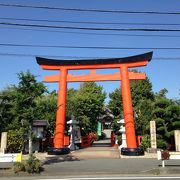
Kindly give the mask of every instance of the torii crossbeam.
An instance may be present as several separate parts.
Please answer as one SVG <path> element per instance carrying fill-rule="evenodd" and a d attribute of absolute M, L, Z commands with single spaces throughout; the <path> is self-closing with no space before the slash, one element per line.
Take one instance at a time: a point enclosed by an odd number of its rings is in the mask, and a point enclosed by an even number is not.
<path fill-rule="evenodd" d="M 147 76 L 143 73 L 128 72 L 128 68 L 140 67 L 141 66 L 146 66 L 149 61 L 151 60 L 153 52 L 148 52 L 148 53 L 122 58 L 97 59 L 91 60 L 56 60 L 38 57 L 36 57 L 38 64 L 45 70 L 59 70 L 60 74 L 55 75 L 51 76 L 45 76 L 45 82 L 59 82 L 58 98 L 58 102 L 57 104 L 58 108 L 56 118 L 56 127 L 54 140 L 54 144 L 55 154 L 59 152 L 63 152 L 63 149 L 67 149 L 64 146 L 64 133 L 65 127 L 66 105 L 67 82 L 74 82 L 97 81 L 121 81 L 122 95 L 124 116 L 125 122 L 126 136 L 127 144 L 127 148 L 123 149 L 122 154 L 127 155 L 142 155 L 143 151 L 139 148 L 137 148 L 135 131 L 133 115 L 132 102 L 130 88 L 130 80 L 143 79 Z M 96 74 L 96 69 L 114 69 L 120 69 L 120 73 L 108 74 Z M 81 75 L 74 75 L 68 74 L 68 70 L 86 70 L 84 69 L 91 70 L 91 74 Z"/>

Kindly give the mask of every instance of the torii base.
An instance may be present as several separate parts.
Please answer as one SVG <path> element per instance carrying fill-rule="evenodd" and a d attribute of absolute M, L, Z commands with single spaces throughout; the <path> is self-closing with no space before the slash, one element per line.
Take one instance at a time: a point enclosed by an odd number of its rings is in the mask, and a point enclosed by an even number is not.
<path fill-rule="evenodd" d="M 121 155 L 132 156 L 143 156 L 144 154 L 144 149 L 142 148 L 121 148 Z"/>
<path fill-rule="evenodd" d="M 47 150 L 48 155 L 62 155 L 69 154 L 70 153 L 70 149 L 65 147 L 63 148 L 56 148 L 52 147 Z"/>

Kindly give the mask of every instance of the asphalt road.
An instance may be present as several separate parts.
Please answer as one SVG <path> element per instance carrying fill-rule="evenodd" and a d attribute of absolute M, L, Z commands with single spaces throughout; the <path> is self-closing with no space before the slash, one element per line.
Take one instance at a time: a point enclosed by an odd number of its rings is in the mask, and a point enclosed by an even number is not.
<path fill-rule="evenodd" d="M 162 176 L 158 177 L 152 176 L 132 176 L 134 177 L 130 176 L 109 176 L 105 177 L 101 176 L 100 178 L 100 176 L 96 176 L 90 177 L 91 176 L 81 177 L 71 177 L 57 178 L 59 177 L 54 178 L 50 178 L 46 177 L 42 178 L 34 176 L 34 177 L 18 177 L 4 178 L 0 179 L 3 180 L 10 180 L 8 179 L 15 180 L 31 180 L 29 179 L 34 180 L 99 180 L 97 179 L 102 180 L 138 180 L 136 179 L 143 180 L 168 180 L 166 179 L 171 180 L 180 180 L 180 175 L 179 177 L 171 176 Z"/>
<path fill-rule="evenodd" d="M 7 169 L 12 167 L 13 165 L 13 163 L 7 162 L 0 162 L 0 169 Z"/>
<path fill-rule="evenodd" d="M 169 176 L 174 175 L 179 176 L 179 178 L 174 178 L 180 180 L 180 162 L 179 160 L 166 161 L 166 167 L 164 168 L 161 167 L 161 162 L 156 159 L 143 159 L 145 158 L 140 159 L 136 158 L 130 159 L 104 159 L 106 158 L 100 159 L 68 159 L 63 161 L 55 157 L 47 161 L 46 161 L 44 165 L 45 171 L 38 175 L 30 175 L 26 174 L 15 175 L 11 175 L 7 178 L 5 174 L 0 177 L 1 180 L 10 179 L 19 179 L 17 180 L 24 179 L 22 180 L 36 179 L 40 180 L 47 179 L 54 179 L 52 180 L 61 179 L 67 177 L 69 177 L 65 179 L 80 179 L 81 176 L 85 179 L 123 179 L 121 178 L 128 179 L 142 179 L 138 176 L 153 176 L 155 177 L 142 177 L 145 179 L 175 179 Z M 160 178 L 160 176 L 164 176 L 168 176 L 168 178 Z M 0 170 L 0 174 L 1 172 L 3 170 Z M 135 176 L 139 177 L 134 178 Z M 125 177 L 130 176 L 132 177 Z"/>
<path fill-rule="evenodd" d="M 161 162 L 156 159 L 142 159 L 134 158 L 132 159 L 80 159 L 61 162 L 51 162 L 51 161 L 44 165 L 46 172 L 47 175 L 79 175 L 100 174 L 150 174 L 155 173 L 153 174 L 158 174 L 161 172 L 157 171 L 156 173 L 156 169 L 159 170 L 159 169 L 165 171 L 175 170 L 175 171 L 180 173 L 180 162 L 179 160 L 167 161 L 166 164 L 166 168 L 161 168 Z"/>
<path fill-rule="evenodd" d="M 57 179 L 47 179 L 50 180 L 98 180 L 96 179 L 105 180 L 138 180 L 136 179 L 143 180 L 166 180 L 164 179 L 172 180 L 170 179 L 175 180 L 179 180 L 180 178 L 180 177 L 142 177 L 136 176 L 138 177 L 88 177 L 84 178 L 86 177 L 82 178 L 73 178 Z M 41 179 L 39 180 L 43 180 L 45 179 Z"/>
<path fill-rule="evenodd" d="M 155 159 L 77 159 L 77 160 L 61 162 L 62 163 L 56 162 L 51 163 L 51 161 L 46 163 L 45 165 L 46 173 L 49 174 L 55 174 L 60 175 L 58 174 L 71 175 L 77 175 L 96 174 L 124 174 L 134 174 L 147 171 L 156 167 L 159 167 L 159 163 L 160 162 Z"/>

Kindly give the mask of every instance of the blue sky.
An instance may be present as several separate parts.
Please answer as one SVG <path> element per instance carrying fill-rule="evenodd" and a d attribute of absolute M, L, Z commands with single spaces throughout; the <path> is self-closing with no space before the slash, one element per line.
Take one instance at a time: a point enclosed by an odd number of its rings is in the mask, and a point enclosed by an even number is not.
<path fill-rule="evenodd" d="M 108 31 L 104 32 L 100 31 L 91 31 L 60 29 L 54 29 L 11 26 L 7 26 L 0 24 L 0 44 L 24 44 L 61 46 L 65 45 L 70 46 L 94 46 L 125 47 L 150 48 L 148 49 L 111 50 L 95 49 L 77 49 L 55 48 L 20 47 L 12 47 L 0 45 L 0 91 L 11 84 L 15 84 L 18 82 L 17 73 L 21 71 L 25 71 L 29 69 L 32 73 L 38 76 L 38 80 L 42 81 L 44 75 L 53 74 L 58 72 L 43 71 L 36 62 L 34 55 L 45 56 L 65 56 L 56 59 L 67 59 L 66 56 L 83 57 L 123 57 L 140 54 L 150 51 L 154 52 L 152 61 L 145 67 L 139 69 L 146 73 L 152 83 L 154 92 L 158 92 L 160 89 L 165 88 L 169 91 L 168 98 L 179 98 L 180 80 L 180 50 L 160 50 L 151 48 L 160 47 L 175 48 L 180 47 L 180 32 L 140 32 L 136 31 L 128 32 L 125 31 L 121 32 Z M 174 29 L 180 29 L 180 25 L 160 25 L 124 25 L 102 24 L 79 24 L 43 22 L 9 20 L 1 18 L 20 18 L 38 20 L 42 19 L 54 21 L 56 20 L 67 21 L 81 21 L 115 23 L 140 23 L 179 24 L 180 15 L 127 14 L 115 13 L 106 13 L 84 12 L 54 10 L 42 9 L 22 8 L 8 7 L 0 6 L 0 22 L 32 24 L 54 25 L 65 26 L 93 27 L 108 28 L 151 28 Z M 45 6 L 69 8 L 96 9 L 135 11 L 147 11 L 170 12 L 180 12 L 180 1 L 176 0 L 160 0 L 156 1 L 134 0 L 93 0 L 89 1 L 81 0 L 34 0 L 25 1 L 19 0 L 1 0 L 0 3 L 11 4 L 31 5 L 36 6 Z M 99 84 L 104 86 L 104 90 L 108 93 L 121 86 L 119 82 L 101 82 Z M 54 83 L 50 84 L 46 84 L 50 90 L 57 89 L 58 85 Z M 69 83 L 68 87 L 78 88 L 80 83 Z M 20 53 L 27 56 L 19 56 Z M 163 58 L 169 58 L 167 61 Z M 113 69 L 107 72 L 113 72 Z M 89 33 L 96 33 L 94 34 L 87 34 Z M 147 35 L 154 35 L 152 36 L 145 36 Z"/>

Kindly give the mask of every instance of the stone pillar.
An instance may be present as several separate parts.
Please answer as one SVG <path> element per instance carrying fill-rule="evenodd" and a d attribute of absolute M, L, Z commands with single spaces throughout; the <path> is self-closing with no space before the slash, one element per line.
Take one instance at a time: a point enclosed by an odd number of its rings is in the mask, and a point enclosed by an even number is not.
<path fill-rule="evenodd" d="M 0 152 L 5 153 L 5 152 L 7 148 L 7 132 L 2 132 L 1 135 L 1 150 L 0 148 L 1 151 Z"/>
<path fill-rule="evenodd" d="M 176 130 L 174 131 L 175 143 L 175 149 L 176 151 L 180 151 L 180 130 Z"/>
<path fill-rule="evenodd" d="M 157 149 L 156 133 L 156 122 L 154 121 L 150 121 L 150 130 L 151 144 L 151 148 L 153 149 Z"/>

